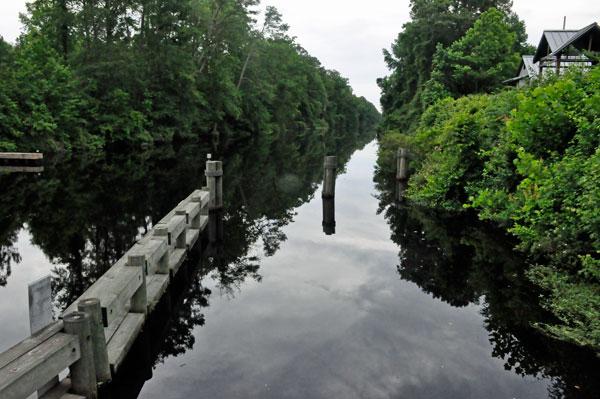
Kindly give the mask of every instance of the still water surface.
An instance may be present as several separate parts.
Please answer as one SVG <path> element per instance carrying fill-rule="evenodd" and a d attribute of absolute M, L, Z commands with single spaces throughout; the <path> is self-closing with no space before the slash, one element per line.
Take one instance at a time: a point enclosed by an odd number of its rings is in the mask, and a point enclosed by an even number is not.
<path fill-rule="evenodd" d="M 225 157 L 226 210 L 222 220 L 223 245 L 189 263 L 190 280 L 173 289 L 168 315 L 146 326 L 145 337 L 130 360 L 132 377 L 122 377 L 105 396 L 118 398 L 523 398 L 596 397 L 599 365 L 592 354 L 539 336 L 528 324 L 546 317 L 528 297 L 536 294 L 518 275 L 520 258 L 511 252 L 505 238 L 466 223 L 393 204 L 393 189 L 373 182 L 377 146 L 372 143 L 357 151 L 340 146 L 340 163 L 345 164 L 336 182 L 335 235 L 323 222 L 324 200 L 320 197 L 321 155 L 299 159 L 304 165 L 295 164 L 282 146 L 283 157 L 274 164 L 252 165 L 251 156 Z M 204 149 L 179 149 L 176 157 L 149 155 L 141 159 L 119 158 L 86 163 L 76 159 L 59 162 L 39 176 L 0 176 L 13 198 L 31 205 L 46 201 L 20 191 L 18 187 L 41 188 L 67 180 L 64 193 L 53 191 L 50 205 L 39 207 L 45 213 L 65 202 L 68 208 L 55 211 L 72 222 L 14 209 L 18 222 L 3 231 L 2 254 L 5 285 L 0 288 L 0 351 L 28 335 L 26 283 L 51 272 L 54 278 L 57 311 L 71 301 L 138 237 L 201 181 Z M 122 175 L 112 177 L 114 164 L 124 169 Z M 7 276 L 7 258 L 12 256 L 11 273 Z M 152 175 L 151 186 L 144 177 Z"/>

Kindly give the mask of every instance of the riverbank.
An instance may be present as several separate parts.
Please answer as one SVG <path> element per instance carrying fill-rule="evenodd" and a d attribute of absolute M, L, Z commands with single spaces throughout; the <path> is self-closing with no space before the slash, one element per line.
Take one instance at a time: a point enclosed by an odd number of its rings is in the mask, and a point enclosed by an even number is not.
<path fill-rule="evenodd" d="M 425 112 L 415 133 L 410 135 L 390 134 L 383 136 L 378 164 L 381 172 L 389 176 L 394 164 L 392 158 L 398 146 L 410 147 L 412 154 L 412 174 L 408 183 L 408 196 L 413 203 L 456 212 L 470 207 L 483 219 L 498 224 L 517 239 L 516 247 L 528 258 L 526 277 L 542 288 L 541 304 L 556 316 L 556 322 L 535 325 L 550 335 L 600 351 L 600 279 L 598 255 L 600 251 L 597 193 L 600 189 L 598 107 L 600 103 L 600 70 L 596 67 L 587 72 L 574 71 L 529 87 L 488 95 L 476 95 L 439 101 Z"/>

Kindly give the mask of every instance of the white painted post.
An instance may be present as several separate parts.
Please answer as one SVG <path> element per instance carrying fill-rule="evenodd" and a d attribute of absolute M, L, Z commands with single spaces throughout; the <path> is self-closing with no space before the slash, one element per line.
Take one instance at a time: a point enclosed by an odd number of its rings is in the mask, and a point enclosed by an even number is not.
<path fill-rule="evenodd" d="M 32 335 L 41 330 L 53 322 L 52 309 L 51 282 L 51 276 L 46 276 L 28 284 L 29 307 L 30 331 Z"/>
<path fill-rule="evenodd" d="M 51 280 L 51 276 L 48 275 L 33 282 L 28 285 L 29 311 L 30 331 L 31 335 L 35 334 L 53 322 L 52 307 Z M 38 397 L 40 397 L 59 382 L 58 375 L 48 381 L 45 385 L 38 390 Z"/>

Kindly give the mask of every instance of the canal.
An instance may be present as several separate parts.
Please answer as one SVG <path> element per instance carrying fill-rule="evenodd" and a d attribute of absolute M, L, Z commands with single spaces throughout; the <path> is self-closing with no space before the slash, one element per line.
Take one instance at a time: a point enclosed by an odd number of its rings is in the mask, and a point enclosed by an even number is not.
<path fill-rule="evenodd" d="M 335 151 L 276 142 L 261 143 L 230 153 L 214 154 L 224 160 L 225 209 L 221 221 L 222 243 L 191 261 L 186 270 L 189 278 L 174 287 L 165 314 L 148 324 L 129 361 L 129 370 L 103 393 L 108 398 L 586 398 L 600 397 L 599 363 L 591 352 L 545 338 L 531 324 L 550 320 L 536 304 L 536 290 L 525 282 L 521 257 L 511 251 L 510 238 L 467 217 L 449 217 L 395 202 L 394 184 L 376 175 L 377 145 L 365 139 L 350 143 L 338 143 Z M 29 335 L 27 312 L 27 283 L 48 274 L 52 274 L 55 312 L 69 304 L 180 199 L 202 183 L 203 164 L 212 148 L 185 145 L 176 148 L 151 150 L 137 154 L 76 154 L 50 158 L 41 174 L 0 174 L 2 190 L 0 221 L 0 352 Z M 322 158 L 327 152 L 339 157 L 333 226 L 329 205 L 321 197 Z"/>

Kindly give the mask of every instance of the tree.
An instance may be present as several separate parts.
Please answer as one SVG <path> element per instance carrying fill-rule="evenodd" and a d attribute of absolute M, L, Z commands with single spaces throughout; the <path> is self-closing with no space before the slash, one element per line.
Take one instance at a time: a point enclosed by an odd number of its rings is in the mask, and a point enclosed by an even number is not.
<path fill-rule="evenodd" d="M 497 8 L 490 8 L 476 21 L 474 27 L 468 30 L 464 36 L 446 49 L 439 43 L 434 57 L 431 78 L 425 85 L 422 101 L 425 106 L 449 95 L 456 97 L 469 94 L 489 92 L 501 86 L 503 81 L 512 76 L 518 67 L 520 58 L 515 48 L 516 35 L 505 21 L 505 16 Z"/>
<path fill-rule="evenodd" d="M 516 36 L 515 48 L 524 46 L 527 38 L 524 24 L 511 10 L 512 1 L 508 0 L 411 0 L 411 21 L 403 25 L 403 30 L 392 45 L 391 51 L 384 50 L 385 61 L 392 74 L 377 80 L 382 92 L 381 101 L 384 117 L 380 128 L 384 131 L 391 130 L 412 131 L 415 127 L 415 123 L 424 111 L 421 99 L 425 83 L 431 78 L 433 59 L 439 43 L 446 47 L 461 38 L 483 12 L 494 6 L 502 12 Z"/>

